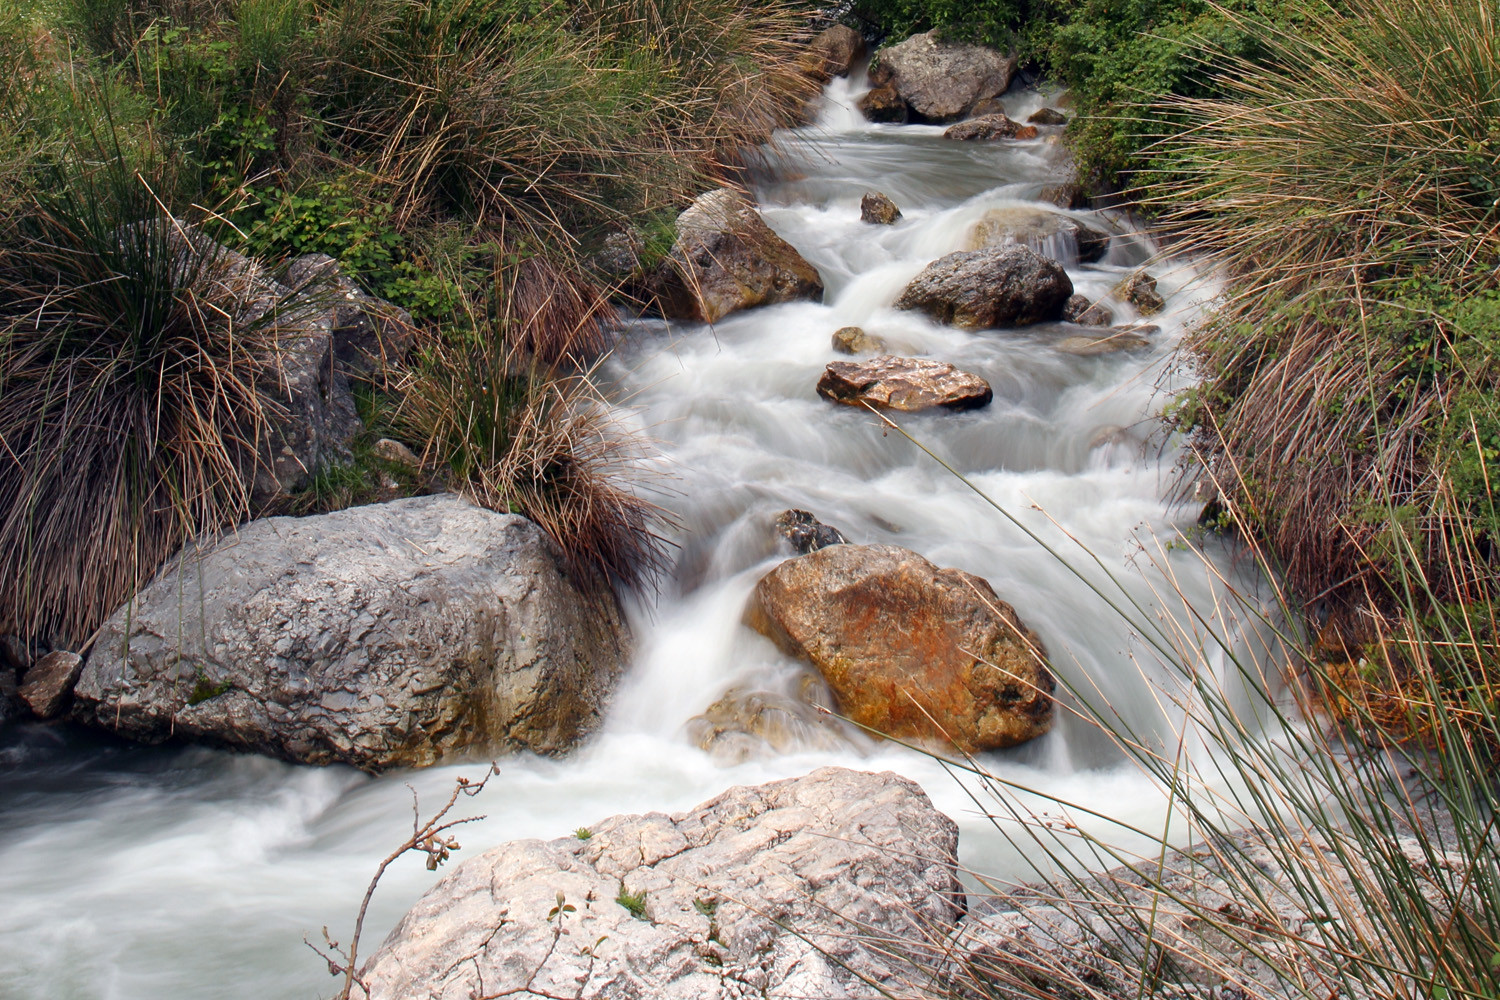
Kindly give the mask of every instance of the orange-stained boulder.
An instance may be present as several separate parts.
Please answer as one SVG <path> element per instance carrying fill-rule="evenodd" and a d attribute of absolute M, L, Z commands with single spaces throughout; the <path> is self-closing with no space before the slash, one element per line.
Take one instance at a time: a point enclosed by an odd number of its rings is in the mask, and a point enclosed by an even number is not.
<path fill-rule="evenodd" d="M 835 545 L 782 563 L 759 581 L 746 613 L 747 622 L 788 654 L 811 662 L 826 679 L 842 714 L 861 725 L 888 736 L 976 752 L 1013 746 L 1046 733 L 1052 724 L 1054 683 L 1040 642 L 983 579 L 952 568 L 939 568 L 915 552 L 893 546 Z"/>

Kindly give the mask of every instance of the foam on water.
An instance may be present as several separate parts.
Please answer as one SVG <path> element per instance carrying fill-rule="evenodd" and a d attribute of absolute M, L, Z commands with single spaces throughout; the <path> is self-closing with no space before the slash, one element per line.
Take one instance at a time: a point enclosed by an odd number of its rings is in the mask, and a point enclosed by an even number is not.
<path fill-rule="evenodd" d="M 824 402 L 813 391 L 837 327 L 860 324 L 902 353 L 945 359 L 992 382 L 996 400 L 983 411 L 902 417 L 914 436 L 1072 560 L 1095 585 L 1112 572 L 1148 607 L 1163 573 L 1136 560 L 1141 538 L 1168 538 L 1193 515 L 1163 502 L 1174 454 L 1150 421 L 1175 343 L 1217 289 L 1189 267 L 1158 271 L 1169 306 L 1148 352 L 1086 359 L 1057 352 L 1058 329 L 974 333 L 945 328 L 891 306 L 905 283 L 933 258 L 965 246 L 969 229 L 988 209 L 1029 204 L 1063 167 L 1062 148 L 1049 142 L 949 143 L 937 127 L 868 125 L 852 107 L 864 83 L 861 76 L 831 86 L 819 127 L 783 137 L 772 155 L 787 170 L 758 192 L 768 222 L 820 269 L 828 288 L 825 302 L 782 305 L 733 315 L 712 329 L 644 322 L 630 331 L 610 369 L 620 383 L 621 415 L 656 437 L 674 480 L 666 502 L 680 517 L 678 572 L 655 605 L 633 609 L 639 649 L 602 732 L 568 760 L 512 759 L 472 811 L 488 814 L 459 837 L 470 851 L 521 836 L 557 837 L 616 812 L 685 809 L 733 784 L 766 781 L 831 763 L 910 774 L 961 824 L 964 862 L 999 876 L 1025 871 L 1020 856 L 941 765 L 902 749 L 852 736 L 843 748 L 723 763 L 695 747 L 684 725 L 732 687 L 792 693 L 803 672 L 739 622 L 746 595 L 775 559 L 769 520 L 785 507 L 807 508 L 857 542 L 894 543 L 988 578 L 1049 646 L 1056 671 L 1070 683 L 1099 691 L 1131 721 L 1169 740 L 1178 722 L 1152 687 L 1169 673 L 1130 655 L 1139 644 L 1087 584 L 929 457 L 865 413 Z M 409 823 L 412 785 L 429 805 L 445 798 L 455 775 L 480 771 L 460 764 L 376 778 L 193 749 L 127 748 L 75 733 L 29 726 L 6 735 L 0 777 L 0 996 L 22 998 L 289 1000 L 333 992 L 302 936 L 346 935 L 368 877 Z M 1052 734 L 987 762 L 1002 774 L 1146 829 L 1162 828 L 1165 800 L 1081 723 L 1062 712 Z M 1103 296 L 1151 251 L 1125 218 L 1073 213 L 1118 234 L 1104 263 L 1069 270 L 1084 295 Z M 435 876 L 410 857 L 394 866 L 376 897 L 364 945 L 366 955 Z M 1207 574 L 1191 552 L 1161 556 L 1190 600 L 1211 619 L 1218 612 Z M 874 228 L 858 221 L 864 191 L 884 190 L 904 211 L 897 226 Z M 1031 91 L 1004 98 L 1013 117 L 1023 118 L 1045 99 Z M 1069 536 L 1100 556 L 1102 567 L 1084 558 Z"/>

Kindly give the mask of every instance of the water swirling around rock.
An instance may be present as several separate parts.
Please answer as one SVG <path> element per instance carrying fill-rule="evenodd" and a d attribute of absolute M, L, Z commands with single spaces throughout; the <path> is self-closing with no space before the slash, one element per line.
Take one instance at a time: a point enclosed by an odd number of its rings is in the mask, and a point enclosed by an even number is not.
<path fill-rule="evenodd" d="M 985 409 L 902 416 L 909 431 L 1041 535 L 1074 553 L 1065 536 L 1077 537 L 1149 607 L 1164 575 L 1137 557 L 1142 539 L 1168 539 L 1194 515 L 1164 501 L 1175 451 L 1154 436 L 1158 392 L 1181 332 L 1214 297 L 1215 285 L 1189 267 L 1155 268 L 1168 303 L 1156 333 L 1133 351 L 1081 356 L 1056 349 L 1077 327 L 975 332 L 942 326 L 892 305 L 908 281 L 939 256 L 969 247 L 974 225 L 995 209 L 1034 208 L 1065 162 L 1062 146 L 1048 140 L 954 143 L 936 126 L 871 126 L 853 108 L 865 84 L 858 78 L 833 82 L 818 126 L 786 137 L 771 154 L 784 170 L 756 192 L 766 221 L 821 272 L 826 297 L 733 314 L 712 327 L 644 322 L 631 330 L 612 362 L 622 414 L 660 442 L 663 466 L 675 477 L 663 502 L 681 517 L 677 573 L 653 607 L 634 609 L 639 650 L 601 733 L 568 759 L 511 758 L 476 809 L 489 817 L 460 833 L 465 846 L 488 846 L 519 837 L 555 837 L 614 813 L 684 809 L 731 786 L 806 773 L 823 763 L 899 771 L 917 779 L 962 828 L 964 861 L 993 874 L 1020 874 L 1022 861 L 935 761 L 804 718 L 808 674 L 740 620 L 753 585 L 778 558 L 771 522 L 785 508 L 809 509 L 855 542 L 898 545 L 986 579 L 1044 641 L 1061 680 L 1098 691 L 1142 729 L 1169 740 L 1175 727 L 1150 684 L 1167 676 L 1133 653 L 1130 631 L 1080 579 L 918 449 L 860 409 L 823 401 L 814 390 L 839 327 L 862 326 L 899 355 L 930 357 L 986 379 L 995 397 Z M 429 802 L 441 801 L 463 764 L 374 778 L 198 749 L 125 747 L 63 729 L 13 728 L 0 743 L 0 957 L 7 997 L 301 999 L 330 987 L 301 937 L 348 926 L 375 861 L 399 838 L 411 804 L 408 782 Z M 1165 821 L 1163 797 L 1065 710 L 1048 735 L 988 760 L 1002 774 L 1149 829 Z M 750 740 L 717 755 L 698 749 L 691 720 L 716 704 L 715 727 L 725 727 L 724 695 L 748 691 L 754 712 L 782 719 L 780 753 L 755 754 Z M 1070 213 L 1115 234 L 1106 257 L 1090 265 L 1064 260 L 1077 291 L 1099 299 L 1150 257 L 1153 247 L 1123 217 Z M 369 918 L 369 948 L 433 880 L 414 857 L 390 870 Z M 1194 606 L 1213 617 L 1217 601 L 1193 552 L 1162 555 Z M 884 191 L 903 213 L 893 226 L 860 222 L 860 199 L 869 190 Z M 1006 95 L 1006 112 L 1019 121 L 1044 103 L 1038 93 Z M 1118 323 L 1135 318 L 1130 306 L 1113 302 Z M 1068 258 L 1066 242 L 1042 248 Z"/>

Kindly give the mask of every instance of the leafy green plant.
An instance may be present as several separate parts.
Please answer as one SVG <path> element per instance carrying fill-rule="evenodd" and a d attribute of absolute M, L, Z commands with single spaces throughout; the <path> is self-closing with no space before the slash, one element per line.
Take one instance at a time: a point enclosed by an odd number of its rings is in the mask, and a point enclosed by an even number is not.
<path fill-rule="evenodd" d="M 575 838 L 581 841 L 585 841 L 591 839 L 593 835 L 592 831 L 585 827 L 579 827 L 574 832 Z"/>
<path fill-rule="evenodd" d="M 633 893 L 628 892 L 622 882 L 615 901 L 629 912 L 631 916 L 639 920 L 647 920 L 647 896 L 645 892 Z"/>

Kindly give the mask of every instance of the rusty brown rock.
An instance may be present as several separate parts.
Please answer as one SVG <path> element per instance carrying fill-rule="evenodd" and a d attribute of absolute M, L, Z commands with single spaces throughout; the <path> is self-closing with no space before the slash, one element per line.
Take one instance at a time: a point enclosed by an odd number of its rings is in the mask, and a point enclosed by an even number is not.
<path fill-rule="evenodd" d="M 76 653 L 65 651 L 54 651 L 41 657 L 28 669 L 18 690 L 19 697 L 40 719 L 52 719 L 62 714 L 71 700 L 73 689 L 83 668 L 83 659 Z"/>
<path fill-rule="evenodd" d="M 828 365 L 817 386 L 818 393 L 827 399 L 848 405 L 870 404 L 878 408 L 912 412 L 941 407 L 956 410 L 976 409 L 988 405 L 993 397 L 991 386 L 981 377 L 959 370 L 950 364 L 929 360 L 882 355 L 866 361 L 833 362 Z"/>
<path fill-rule="evenodd" d="M 889 197 L 879 192 L 866 192 L 861 199 L 861 220 L 866 223 L 881 225 L 891 225 L 900 220 L 902 216 L 901 211 Z"/>
<path fill-rule="evenodd" d="M 758 583 L 747 611 L 746 622 L 789 655 L 811 662 L 828 682 L 841 713 L 858 724 L 891 737 L 953 746 L 967 753 L 1013 746 L 1046 733 L 1052 724 L 1054 682 L 1041 643 L 983 579 L 952 568 L 939 568 L 915 552 L 893 546 L 841 545 L 783 562 Z"/>
<path fill-rule="evenodd" d="M 905 124 L 909 120 L 910 111 L 905 101 L 891 84 L 887 83 L 882 85 L 878 85 L 857 100 L 856 105 L 867 120 L 879 123 Z"/>

